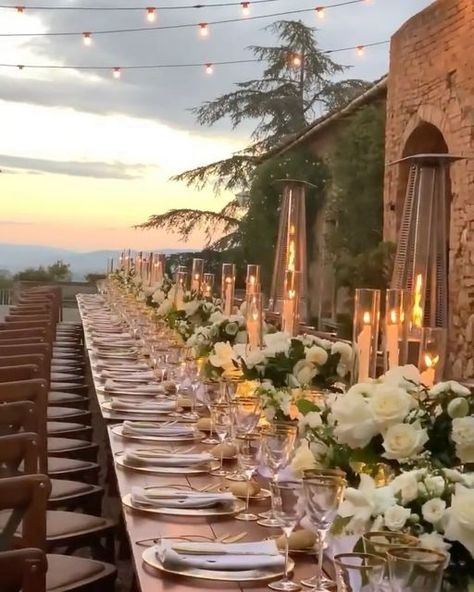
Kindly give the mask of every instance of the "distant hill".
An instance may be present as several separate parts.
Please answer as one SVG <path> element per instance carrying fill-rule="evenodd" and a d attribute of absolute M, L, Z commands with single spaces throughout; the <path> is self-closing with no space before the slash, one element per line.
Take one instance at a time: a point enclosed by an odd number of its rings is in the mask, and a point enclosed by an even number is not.
<path fill-rule="evenodd" d="M 74 280 L 81 280 L 89 273 L 101 273 L 106 271 L 107 260 L 112 257 L 117 258 L 121 252 L 114 250 L 103 250 L 87 252 L 83 252 L 53 247 L 37 245 L 18 245 L 6 243 L 0 243 L 0 269 L 6 270 L 15 273 L 29 267 L 47 266 L 60 259 L 71 266 L 71 270 Z M 186 249 L 157 249 L 156 252 L 170 254 L 187 251 Z"/>

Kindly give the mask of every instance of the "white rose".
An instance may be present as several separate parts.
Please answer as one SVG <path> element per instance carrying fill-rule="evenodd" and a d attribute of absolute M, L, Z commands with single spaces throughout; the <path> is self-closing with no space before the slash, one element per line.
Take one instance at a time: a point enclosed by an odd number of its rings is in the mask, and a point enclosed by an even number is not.
<path fill-rule="evenodd" d="M 383 384 L 378 386 L 374 394 L 369 401 L 369 406 L 376 422 L 379 426 L 384 428 L 394 424 L 401 423 L 405 418 L 412 407 L 413 403 L 413 398 L 405 390 L 389 384 Z"/>
<path fill-rule="evenodd" d="M 286 333 L 282 332 L 277 332 L 275 333 L 269 333 L 264 336 L 264 343 L 268 351 L 269 355 L 274 355 L 277 353 L 287 353 L 291 344 L 290 338 Z"/>
<path fill-rule="evenodd" d="M 157 315 L 160 316 L 166 316 L 171 310 L 173 306 L 171 300 L 167 299 L 162 302 L 162 304 L 158 307 L 157 311 Z"/>
<path fill-rule="evenodd" d="M 451 500 L 451 506 L 447 511 L 448 520 L 445 530 L 445 537 L 449 540 L 458 541 L 469 551 L 471 555 L 474 555 L 474 490 L 465 488 L 465 487 L 457 483 L 454 495 Z"/>
<path fill-rule="evenodd" d="M 209 322 L 213 324 L 222 322 L 226 317 L 221 311 L 217 310 L 211 314 L 209 318 Z"/>
<path fill-rule="evenodd" d="M 445 515 L 446 506 L 446 502 L 439 498 L 433 498 L 423 504 L 421 508 L 423 519 L 431 524 L 437 524 L 442 520 Z"/>
<path fill-rule="evenodd" d="M 400 493 L 402 503 L 405 504 L 409 503 L 418 497 L 418 471 L 410 471 L 408 472 L 402 473 L 393 480 L 390 484 L 396 493 Z"/>
<path fill-rule="evenodd" d="M 403 462 L 413 458 L 422 450 L 424 445 L 428 440 L 427 430 L 421 428 L 419 421 L 412 424 L 396 424 L 389 427 L 385 434 L 383 444 L 385 451 L 382 456 L 389 459 L 397 460 Z"/>
<path fill-rule="evenodd" d="M 306 350 L 306 361 L 307 361 L 313 364 L 319 365 L 323 365 L 327 362 L 328 358 L 328 353 L 324 349 L 316 345 Z"/>
<path fill-rule="evenodd" d="M 226 370 L 230 370 L 234 369 L 234 351 L 231 345 L 227 342 L 219 342 L 214 345 L 213 354 L 210 355 L 209 360 L 211 364 L 215 367 L 220 367 Z"/>
<path fill-rule="evenodd" d="M 466 416 L 469 412 L 469 404 L 467 400 L 463 397 L 456 397 L 448 403 L 447 410 L 448 415 L 452 418 L 462 418 Z"/>
<path fill-rule="evenodd" d="M 384 515 L 384 519 L 385 525 L 389 530 L 396 531 L 400 531 L 405 525 L 411 513 L 410 509 L 403 507 L 399 505 L 393 505 L 385 511 Z"/>
<path fill-rule="evenodd" d="M 265 360 L 265 356 L 261 350 L 254 350 L 256 351 L 251 351 L 247 354 L 245 358 L 245 362 L 248 368 L 252 368 L 258 365 L 263 364 Z"/>
<path fill-rule="evenodd" d="M 153 293 L 152 297 L 152 301 L 157 304 L 159 305 L 166 299 L 166 295 L 165 292 L 160 289 L 158 289 Z"/>
<path fill-rule="evenodd" d="M 429 392 L 430 397 L 435 398 L 442 394 L 451 392 L 459 397 L 466 397 L 470 396 L 470 390 L 466 387 L 462 385 L 455 381 L 444 381 L 446 382 L 441 382 L 432 387 Z"/>
<path fill-rule="evenodd" d="M 230 322 L 226 325 L 225 329 L 225 333 L 230 336 L 234 336 L 238 333 L 239 329 L 239 325 L 235 322 Z"/>
<path fill-rule="evenodd" d="M 448 480 L 454 483 L 464 483 L 464 481 L 465 475 L 464 475 L 459 471 L 455 469 L 451 469 L 446 468 L 442 469 L 443 473 Z"/>
<path fill-rule="evenodd" d="M 246 344 L 247 342 L 247 332 L 244 330 L 242 330 L 237 333 L 237 334 L 234 341 L 238 344 Z"/>
<path fill-rule="evenodd" d="M 316 429 L 322 425 L 322 421 L 321 414 L 315 411 L 312 411 L 301 417 L 299 421 L 299 425 L 301 432 L 307 427 L 311 429 Z"/>
<path fill-rule="evenodd" d="M 346 366 L 349 366 L 353 358 L 353 351 L 352 346 L 346 343 L 342 342 L 334 342 L 331 347 L 331 354 L 340 354 L 340 363 Z"/>
<path fill-rule="evenodd" d="M 306 470 L 310 470 L 316 468 L 317 464 L 313 454 L 310 449 L 307 441 L 303 440 L 300 445 L 295 452 L 293 459 L 291 463 L 291 467 L 296 474 L 301 474 Z"/>
<path fill-rule="evenodd" d="M 201 302 L 197 300 L 193 300 L 183 304 L 182 309 L 188 317 L 192 316 L 196 313 L 200 306 Z"/>
<path fill-rule="evenodd" d="M 466 417 L 453 419 L 452 424 L 452 430 L 451 437 L 456 446 L 456 455 L 462 463 L 469 463 L 474 462 L 474 416 L 470 416 Z"/>
<path fill-rule="evenodd" d="M 441 476 L 429 476 L 424 479 L 424 483 L 429 494 L 435 496 L 439 497 L 444 493 L 445 487 L 445 479 Z"/>
<path fill-rule="evenodd" d="M 436 532 L 429 533 L 424 533 L 418 537 L 421 544 L 421 547 L 426 548 L 444 553 L 447 553 L 451 546 L 444 540 L 443 536 Z"/>
<path fill-rule="evenodd" d="M 374 507 L 373 511 L 373 515 L 383 514 L 391 507 L 396 504 L 396 500 L 393 488 L 390 483 L 390 485 L 376 488 L 373 493 L 373 503 Z"/>
<path fill-rule="evenodd" d="M 413 365 L 404 365 L 406 366 L 397 367 L 390 370 L 383 376 L 381 378 L 382 381 L 399 387 L 411 392 L 417 391 L 421 381 L 419 370 Z"/>
<path fill-rule="evenodd" d="M 369 398 L 373 396 L 377 391 L 379 385 L 373 382 L 362 383 L 358 383 L 354 385 L 345 393 L 349 396 L 355 394 L 359 395 L 363 395 L 364 397 Z"/>
<path fill-rule="evenodd" d="M 299 360 L 293 368 L 293 375 L 299 385 L 305 386 L 310 384 L 317 373 L 316 367 L 311 363 L 304 360 Z"/>
<path fill-rule="evenodd" d="M 352 448 L 364 448 L 378 432 L 378 430 L 366 400 L 362 395 L 355 393 L 351 395 L 348 393 L 338 397 L 332 407 L 332 418 L 335 423 L 335 428 L 334 433 L 338 441 L 342 444 L 346 444 Z"/>

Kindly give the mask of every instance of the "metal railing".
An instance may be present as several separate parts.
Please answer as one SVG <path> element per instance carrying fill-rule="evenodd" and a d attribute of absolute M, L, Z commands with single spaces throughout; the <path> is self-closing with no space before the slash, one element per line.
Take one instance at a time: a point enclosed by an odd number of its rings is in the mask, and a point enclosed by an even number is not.
<path fill-rule="evenodd" d="M 9 288 L 2 288 L 4 289 L 0 289 L 0 306 L 11 305 L 13 302 L 13 289 Z"/>

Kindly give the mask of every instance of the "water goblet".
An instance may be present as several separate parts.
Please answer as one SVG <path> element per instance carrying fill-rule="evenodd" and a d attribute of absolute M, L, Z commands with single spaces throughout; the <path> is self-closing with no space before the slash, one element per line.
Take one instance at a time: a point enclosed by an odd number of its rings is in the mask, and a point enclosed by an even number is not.
<path fill-rule="evenodd" d="M 228 473 L 223 467 L 223 462 L 224 442 L 231 432 L 232 419 L 230 405 L 227 403 L 217 403 L 210 406 L 211 421 L 214 426 L 214 429 L 219 439 L 221 445 L 220 462 L 219 468 L 212 472 L 213 475 L 225 477 Z"/>
<path fill-rule="evenodd" d="M 441 588 L 444 570 L 447 566 L 449 560 L 447 555 L 441 552 L 420 547 L 394 547 L 387 550 L 387 556 L 389 575 L 389 580 L 392 592 L 439 592 Z"/>
<path fill-rule="evenodd" d="M 275 424 L 262 431 L 262 454 L 264 463 L 269 469 L 271 473 L 270 485 L 271 495 L 271 510 L 258 515 L 263 519 L 258 522 L 259 525 L 270 527 L 279 527 L 279 522 L 275 516 L 275 501 L 278 497 L 278 491 L 276 487 L 278 472 L 289 464 L 290 458 L 293 451 L 297 435 L 297 426 L 282 424 Z"/>
<path fill-rule="evenodd" d="M 335 555 L 334 560 L 337 588 L 337 592 L 379 592 L 381 588 L 383 577 L 387 562 L 385 558 L 379 556 L 366 553 L 344 553 Z"/>
<path fill-rule="evenodd" d="M 334 582 L 325 576 L 323 570 L 323 563 L 324 547 L 326 536 L 336 518 L 339 506 L 343 498 L 346 483 L 344 479 L 339 476 L 328 475 L 322 474 L 318 475 L 315 471 L 308 471 L 309 474 L 305 473 L 302 481 L 303 485 L 303 490 L 307 513 L 309 518 L 316 528 L 318 532 L 318 568 L 316 576 L 302 581 L 302 584 L 315 590 L 315 592 L 321 592 L 334 587 Z"/>
<path fill-rule="evenodd" d="M 246 493 L 246 505 L 244 511 L 236 515 L 234 519 L 245 521 L 253 521 L 258 519 L 258 516 L 249 511 L 250 484 L 252 476 L 259 464 L 259 456 L 261 444 L 259 434 L 246 433 L 237 437 L 237 453 L 239 466 L 245 477 L 247 486 Z"/>
<path fill-rule="evenodd" d="M 210 407 L 214 404 L 223 402 L 222 393 L 217 382 L 208 381 L 204 381 L 201 385 L 201 397 L 210 415 Z M 209 435 L 201 441 L 205 444 L 218 444 L 219 440 L 213 435 L 213 430 L 214 432 L 212 421 L 210 423 Z"/>
<path fill-rule="evenodd" d="M 273 590 L 287 592 L 293 592 L 301 589 L 301 586 L 289 579 L 289 572 L 288 568 L 289 556 L 289 538 L 294 529 L 303 516 L 304 512 L 304 506 L 301 502 L 301 484 L 293 482 L 285 481 L 280 480 L 276 486 L 278 493 L 278 500 L 275 509 L 275 517 L 284 534 L 285 540 L 285 562 L 284 577 L 277 581 L 271 583 L 267 586 Z"/>

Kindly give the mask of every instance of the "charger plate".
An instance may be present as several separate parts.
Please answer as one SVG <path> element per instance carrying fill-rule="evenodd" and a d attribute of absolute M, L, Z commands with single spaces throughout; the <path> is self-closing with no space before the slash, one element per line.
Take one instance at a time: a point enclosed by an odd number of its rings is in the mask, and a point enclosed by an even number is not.
<path fill-rule="evenodd" d="M 218 570 L 211 570 L 188 567 L 176 566 L 172 568 L 165 567 L 156 554 L 156 545 L 145 550 L 141 556 L 145 564 L 159 571 L 166 573 L 207 580 L 234 582 L 253 582 L 270 580 L 284 575 L 284 566 L 276 568 L 265 568 L 239 571 L 229 570 L 222 571 Z M 288 561 L 288 573 L 294 570 L 295 563 L 290 557 Z"/>
<path fill-rule="evenodd" d="M 149 507 L 134 505 L 131 498 L 131 494 L 126 494 L 122 499 L 122 504 L 125 506 L 134 510 L 159 514 L 164 514 L 182 516 L 195 516 L 202 517 L 215 516 L 234 515 L 244 510 L 246 505 L 243 500 L 237 499 L 232 504 L 215 506 L 206 508 L 181 508 Z"/>
<path fill-rule="evenodd" d="M 126 439 L 142 441 L 169 442 L 179 442 L 200 441 L 206 436 L 203 432 L 196 431 L 188 435 L 177 435 L 161 436 L 145 435 L 123 434 L 123 425 L 116 425 L 111 428 L 112 433 Z M 115 413 L 112 419 L 117 419 Z"/>
<path fill-rule="evenodd" d="M 208 473 L 217 469 L 220 465 L 219 461 L 210 461 L 207 465 L 195 467 L 171 466 L 162 466 L 132 465 L 124 461 L 124 452 L 116 453 L 115 458 L 115 463 L 123 468 L 153 474 L 179 474 L 184 475 Z"/>

